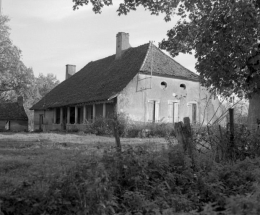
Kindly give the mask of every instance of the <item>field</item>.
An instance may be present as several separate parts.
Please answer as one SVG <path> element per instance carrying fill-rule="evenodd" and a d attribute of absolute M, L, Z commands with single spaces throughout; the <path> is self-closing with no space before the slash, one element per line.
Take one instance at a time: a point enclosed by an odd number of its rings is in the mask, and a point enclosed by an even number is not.
<path fill-rule="evenodd" d="M 114 147 L 114 138 L 93 135 L 75 134 L 49 133 L 0 133 L 0 194 L 5 195 L 17 188 L 33 181 L 36 190 L 44 190 L 50 181 L 57 176 L 62 178 L 62 174 L 75 165 L 76 161 L 87 156 L 102 154 L 104 150 L 108 150 Z M 129 145 L 144 146 L 148 146 L 156 150 L 166 146 L 166 141 L 162 138 L 122 138 L 121 140 L 123 148 Z"/>
<path fill-rule="evenodd" d="M 122 152 L 118 153 L 115 148 L 114 139 L 110 137 L 80 134 L 50 133 L 0 133 L 0 215 L 23 215 L 27 214 L 44 215 L 69 215 L 73 214 L 82 215 L 139 215 L 144 214 L 173 215 L 260 215 L 260 155 L 259 138 L 255 143 L 251 142 L 252 152 L 246 149 L 247 157 L 241 156 L 234 159 L 215 161 L 214 150 L 205 151 L 192 149 L 191 154 L 187 154 L 182 144 L 168 144 L 164 138 L 121 138 L 122 146 Z M 236 144 L 240 143 L 237 138 Z"/>

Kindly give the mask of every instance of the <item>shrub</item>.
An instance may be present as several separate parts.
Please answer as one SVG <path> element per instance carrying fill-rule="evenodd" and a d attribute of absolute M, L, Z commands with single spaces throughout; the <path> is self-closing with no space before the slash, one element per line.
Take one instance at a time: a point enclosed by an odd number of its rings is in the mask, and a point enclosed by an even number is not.
<path fill-rule="evenodd" d="M 130 123 L 132 124 L 128 124 L 128 125 L 125 136 L 128 137 L 132 138 L 135 137 L 165 137 L 170 136 L 168 135 L 174 136 L 174 130 L 173 125 L 164 123 L 149 123 L 145 124 L 135 123 Z"/>
<path fill-rule="evenodd" d="M 149 147 L 139 146 L 128 146 L 120 154 L 112 147 L 107 148 L 102 155 L 98 153 L 85 156 L 78 156 L 74 164 L 60 175 L 53 176 L 45 181 L 49 183 L 45 190 L 41 189 L 35 189 L 33 179 L 26 181 L 7 195 L 0 197 L 2 213 L 10 215 L 17 214 L 86 214 L 112 214 L 122 215 L 127 214 L 157 214 L 161 215 L 170 214 L 196 215 L 221 214 L 233 215 L 238 214 L 259 214 L 260 196 L 260 161 L 259 157 L 252 158 L 248 157 L 243 160 L 237 160 L 232 162 L 222 161 L 216 162 L 211 150 L 200 152 L 195 150 L 194 155 L 195 165 L 192 165 L 191 159 L 183 152 L 183 146 L 179 145 L 169 145 L 167 149 L 159 151 L 152 151 Z"/>

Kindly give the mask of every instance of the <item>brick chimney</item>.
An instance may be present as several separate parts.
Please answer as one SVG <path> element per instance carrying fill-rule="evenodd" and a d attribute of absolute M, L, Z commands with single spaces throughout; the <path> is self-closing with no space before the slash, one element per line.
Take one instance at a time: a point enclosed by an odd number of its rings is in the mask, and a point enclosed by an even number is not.
<path fill-rule="evenodd" d="M 131 47 L 129 43 L 129 35 L 128 33 L 120 32 L 116 35 L 116 59 L 120 59 L 124 51 Z"/>
<path fill-rule="evenodd" d="M 24 97 L 20 96 L 17 98 L 17 102 L 19 106 L 23 106 L 23 98 Z"/>
<path fill-rule="evenodd" d="M 66 80 L 76 73 L 76 66 L 74 65 L 68 65 L 70 64 L 66 65 L 66 77 L 65 78 Z"/>

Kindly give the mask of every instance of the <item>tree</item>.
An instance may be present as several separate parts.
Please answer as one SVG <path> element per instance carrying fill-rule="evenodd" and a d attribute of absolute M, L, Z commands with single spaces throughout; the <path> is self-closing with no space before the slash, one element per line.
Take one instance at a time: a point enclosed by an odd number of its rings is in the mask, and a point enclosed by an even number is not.
<path fill-rule="evenodd" d="M 32 105 L 36 103 L 42 98 L 55 87 L 60 83 L 54 75 L 49 73 L 46 76 L 40 73 L 38 77 L 34 77 L 33 81 L 31 83 L 30 87 L 26 92 L 24 96 L 26 98 L 24 106 L 29 119 L 29 123 L 30 131 L 32 127 L 33 129 L 33 122 L 34 120 L 33 111 L 29 110 L 32 106 Z"/>
<path fill-rule="evenodd" d="M 260 83 L 260 0 L 170 0 L 160 0 L 156 1 L 148 0 L 125 0 L 124 3 L 120 4 L 118 10 L 119 15 L 126 14 L 140 5 L 149 10 L 154 14 L 164 13 L 166 22 L 170 20 L 172 15 L 178 15 L 180 18 L 177 24 L 167 32 L 167 39 L 163 39 L 159 46 L 169 52 L 173 57 L 181 53 L 191 53 L 194 51 L 197 61 L 196 68 L 200 76 L 200 82 L 214 93 L 227 97 L 234 93 L 240 97 L 248 97 L 250 102 L 249 111 L 249 123 L 256 123 L 255 120 L 260 117 L 260 97 L 259 93 Z M 100 13 L 102 8 L 112 4 L 112 0 L 92 0 L 93 9 L 95 13 Z M 89 3 L 89 0 L 73 0 L 74 4 L 74 9 Z"/>
<path fill-rule="evenodd" d="M 52 89 L 59 84 L 59 82 L 54 75 L 48 73 L 46 77 L 41 73 L 38 78 L 35 78 L 32 69 L 25 66 L 21 60 L 21 51 L 17 47 L 12 44 L 10 37 L 9 28 L 7 24 L 9 20 L 7 16 L 0 16 L 0 100 L 9 101 L 16 101 L 18 95 L 22 95 L 24 99 L 24 107 L 29 119 L 29 126 L 32 125 L 33 119 L 33 112 L 29 110 L 33 104 L 37 102 L 44 96 Z"/>
<path fill-rule="evenodd" d="M 7 26 L 8 18 L 4 16 L 0 16 L 0 97 L 8 100 L 15 94 L 21 94 L 29 88 L 32 80 L 34 78 L 32 69 L 26 67 L 21 60 L 21 51 L 17 47 L 13 45 L 10 39 L 9 27 Z"/>
<path fill-rule="evenodd" d="M 39 93 L 41 97 L 43 97 L 51 90 L 59 84 L 59 82 L 55 76 L 53 74 L 49 73 L 45 76 L 44 75 L 40 73 L 38 77 L 37 79 L 36 77 L 36 83 L 38 90 Z"/>

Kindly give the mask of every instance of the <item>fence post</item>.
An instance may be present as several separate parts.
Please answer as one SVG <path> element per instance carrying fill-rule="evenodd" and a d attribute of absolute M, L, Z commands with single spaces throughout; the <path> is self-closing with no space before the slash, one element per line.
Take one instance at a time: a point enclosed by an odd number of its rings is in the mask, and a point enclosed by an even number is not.
<path fill-rule="evenodd" d="M 191 158 L 193 166 L 194 164 L 193 148 L 192 135 L 190 121 L 189 117 L 186 117 L 182 120 L 184 121 L 184 125 L 182 122 L 175 123 L 174 126 L 175 131 L 176 135 L 176 137 L 179 143 L 182 144 L 185 155 L 186 154 Z"/>
<path fill-rule="evenodd" d="M 230 138 L 229 153 L 231 157 L 230 156 L 231 160 L 233 158 L 234 144 L 234 110 L 233 108 L 229 108 L 229 116 L 230 122 L 229 120 L 230 132 Z"/>
<path fill-rule="evenodd" d="M 119 135 L 119 124 L 117 115 L 115 112 L 113 120 L 113 126 L 114 134 L 116 145 L 117 152 L 121 153 L 122 149 Z"/>

